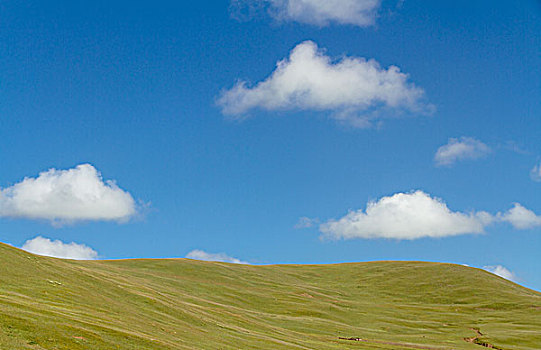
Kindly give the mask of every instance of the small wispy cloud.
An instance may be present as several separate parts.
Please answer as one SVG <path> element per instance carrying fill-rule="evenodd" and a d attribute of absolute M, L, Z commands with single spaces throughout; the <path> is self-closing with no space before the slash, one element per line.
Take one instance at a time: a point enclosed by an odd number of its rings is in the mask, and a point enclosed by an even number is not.
<path fill-rule="evenodd" d="M 31 253 L 39 255 L 61 258 L 79 260 L 94 260 L 98 258 L 98 253 L 91 248 L 83 244 L 78 244 L 73 242 L 69 243 L 65 243 L 59 240 L 50 241 L 50 239 L 38 236 L 25 242 L 21 248 L 22 249 Z"/>
<path fill-rule="evenodd" d="M 496 265 L 492 266 L 484 266 L 483 269 L 496 275 L 508 280 L 515 282 L 518 280 L 516 275 L 505 267 L 501 265 Z"/>
<path fill-rule="evenodd" d="M 231 0 L 231 8 L 235 14 L 243 13 L 249 16 L 257 11 L 266 10 L 268 14 L 278 21 L 291 21 L 319 26 L 322 27 L 332 24 L 351 25 L 362 27 L 374 25 L 377 17 L 377 13 L 381 3 L 381 0 Z"/>
<path fill-rule="evenodd" d="M 475 160 L 486 156 L 491 152 L 491 148 L 482 142 L 474 138 L 468 137 L 463 137 L 459 138 L 451 138 L 447 144 L 440 147 L 437 151 L 434 158 L 437 166 L 450 166 L 458 161 L 467 160 Z"/>
<path fill-rule="evenodd" d="M 104 181 L 98 171 L 91 164 L 81 164 L 72 169 L 64 170 L 51 169 L 41 173 L 36 178 L 28 177 L 14 185 L 0 190 L 0 217 L 5 217 L 48 220 L 55 224 L 100 220 L 107 221 L 125 221 L 137 214 L 135 201 L 130 194 L 117 186 L 115 181 L 111 180 Z"/>
<path fill-rule="evenodd" d="M 530 176 L 532 180 L 537 182 L 541 182 L 541 160 L 539 163 L 534 166 L 530 172 Z"/>
<path fill-rule="evenodd" d="M 294 228 L 299 229 L 310 228 L 315 226 L 319 224 L 320 222 L 321 221 L 317 218 L 301 217 L 300 217 L 298 221 L 295 225 Z"/>
<path fill-rule="evenodd" d="M 210 253 L 200 250 L 191 250 L 186 256 L 186 258 L 197 260 L 223 262 L 238 264 L 249 264 L 249 263 L 230 256 L 224 253 Z"/>
<path fill-rule="evenodd" d="M 514 141 L 507 141 L 498 147 L 521 155 L 531 155 L 532 153 L 521 145 Z"/>

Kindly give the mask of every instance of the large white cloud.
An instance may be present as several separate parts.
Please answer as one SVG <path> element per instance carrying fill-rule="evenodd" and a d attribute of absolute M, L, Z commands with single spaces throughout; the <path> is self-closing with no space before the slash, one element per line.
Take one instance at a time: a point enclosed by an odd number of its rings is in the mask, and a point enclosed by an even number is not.
<path fill-rule="evenodd" d="M 508 222 L 514 227 L 518 229 L 529 229 L 541 226 L 541 216 L 537 215 L 532 211 L 524 207 L 520 203 L 515 203 L 513 208 L 504 213 L 499 213 L 498 218 L 502 221 Z"/>
<path fill-rule="evenodd" d="M 351 211 L 343 217 L 336 220 L 332 219 L 318 226 L 324 238 L 337 239 L 353 239 L 357 238 L 370 239 L 377 238 L 406 239 L 410 240 L 426 237 L 441 237 L 468 234 L 482 233 L 488 225 L 505 222 L 509 223 L 516 229 L 523 230 L 541 227 L 541 216 L 517 203 L 510 210 L 493 215 L 484 211 L 480 211 L 467 213 L 451 211 L 442 200 L 431 196 L 422 191 L 398 193 L 391 196 L 383 197 L 376 201 L 372 201 L 367 204 L 366 210 Z"/>
<path fill-rule="evenodd" d="M 78 244 L 73 242 L 69 243 L 63 243 L 62 241 L 58 240 L 51 241 L 50 239 L 38 236 L 33 239 L 26 241 L 22 247 L 22 249 L 35 254 L 60 258 L 80 260 L 93 260 L 98 258 L 98 253 L 91 248 L 83 244 Z"/>
<path fill-rule="evenodd" d="M 532 169 L 530 173 L 530 176 L 533 181 L 541 182 L 541 162 L 537 163 Z"/>
<path fill-rule="evenodd" d="M 240 81 L 232 88 L 223 92 L 217 101 L 224 114 L 243 118 L 252 109 L 277 110 L 303 110 L 330 111 L 332 117 L 358 127 L 370 126 L 371 122 L 384 116 L 396 115 L 405 110 L 416 113 L 429 113 L 434 107 L 424 102 L 424 91 L 408 81 L 408 76 L 400 71 L 399 67 L 391 66 L 386 69 L 381 67 L 377 61 L 353 57 L 345 57 L 334 63 L 313 41 L 306 41 L 294 47 L 289 57 L 278 62 L 276 70 L 266 79 L 251 87 L 244 81 Z"/>
<path fill-rule="evenodd" d="M 228 256 L 227 254 L 221 253 L 208 253 L 204 251 L 200 250 L 191 250 L 186 256 L 186 258 L 198 260 L 209 261 L 225 262 L 239 264 L 248 264 L 248 262 L 242 261 L 236 258 Z"/>
<path fill-rule="evenodd" d="M 444 166 L 449 166 L 460 160 L 474 159 L 478 159 L 483 157 L 490 153 L 491 151 L 490 147 L 478 140 L 470 137 L 462 137 L 459 139 L 455 138 L 451 138 L 447 144 L 440 147 L 437 151 L 434 159 L 437 165 Z"/>
<path fill-rule="evenodd" d="M 484 266 L 483 269 L 496 275 L 508 280 L 515 282 L 517 282 L 517 278 L 515 274 L 511 271 L 501 265 L 496 265 L 494 266 Z"/>
<path fill-rule="evenodd" d="M 104 182 L 99 172 L 91 164 L 82 164 L 72 169 L 64 170 L 51 169 L 41 173 L 35 178 L 28 177 L 10 187 L 0 190 L 0 216 L 7 217 L 49 220 L 53 222 L 71 222 L 83 220 L 109 220 L 124 221 L 136 214 L 136 203 L 129 193 L 119 188 L 114 181 L 110 180 Z"/>
<path fill-rule="evenodd" d="M 320 229 L 325 237 L 337 239 L 374 238 L 406 239 L 410 240 L 425 237 L 441 237 L 472 233 L 482 233 L 486 225 L 493 221 L 493 217 L 486 212 L 464 213 L 451 211 L 444 202 L 421 191 L 406 193 L 399 193 L 368 203 L 366 210 L 351 211 L 345 216 L 337 220 L 330 220 L 320 225 Z"/>

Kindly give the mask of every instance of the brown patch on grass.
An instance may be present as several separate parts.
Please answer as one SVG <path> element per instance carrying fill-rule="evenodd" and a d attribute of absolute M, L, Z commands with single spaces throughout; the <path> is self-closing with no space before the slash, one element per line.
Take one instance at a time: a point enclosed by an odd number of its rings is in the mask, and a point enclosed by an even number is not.
<path fill-rule="evenodd" d="M 473 331 L 476 332 L 477 336 L 473 337 L 468 337 L 464 338 L 465 341 L 471 343 L 482 346 L 487 348 L 499 350 L 504 350 L 501 348 L 497 347 L 494 345 L 484 340 L 480 339 L 483 335 L 480 330 L 479 328 L 469 328 Z"/>

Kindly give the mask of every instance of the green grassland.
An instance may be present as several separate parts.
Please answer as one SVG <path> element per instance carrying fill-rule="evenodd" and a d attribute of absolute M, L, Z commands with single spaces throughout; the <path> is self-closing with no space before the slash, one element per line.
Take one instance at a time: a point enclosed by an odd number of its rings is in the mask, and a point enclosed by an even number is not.
<path fill-rule="evenodd" d="M 97 261 L 74 261 L 36 256 L 0 243 L 0 349 L 313 349 L 486 349 L 473 341 L 502 349 L 541 349 L 541 294 L 478 269 L 450 264 L 415 262 L 381 262 L 326 265 L 296 265 L 250 266 L 176 259 Z M 343 340 L 338 337 L 359 338 L 363 340 Z"/>

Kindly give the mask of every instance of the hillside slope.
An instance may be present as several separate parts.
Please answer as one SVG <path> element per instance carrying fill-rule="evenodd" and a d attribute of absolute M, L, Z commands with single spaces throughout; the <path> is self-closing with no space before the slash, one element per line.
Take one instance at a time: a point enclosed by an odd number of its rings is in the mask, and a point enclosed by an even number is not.
<path fill-rule="evenodd" d="M 541 345 L 541 294 L 527 289 L 478 269 L 449 264 L 414 262 L 384 262 L 326 265 L 253 266 L 203 262 L 183 259 L 102 261 L 72 261 L 36 256 L 0 243 L 0 349 L 344 349 L 483 349 L 472 342 L 485 342 L 501 349 L 539 349 Z M 343 340 L 338 337 L 359 338 L 363 340 Z"/>

